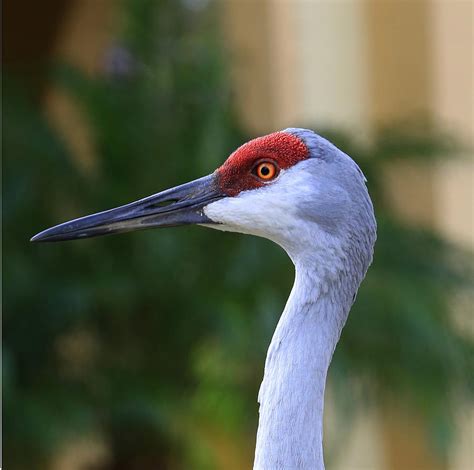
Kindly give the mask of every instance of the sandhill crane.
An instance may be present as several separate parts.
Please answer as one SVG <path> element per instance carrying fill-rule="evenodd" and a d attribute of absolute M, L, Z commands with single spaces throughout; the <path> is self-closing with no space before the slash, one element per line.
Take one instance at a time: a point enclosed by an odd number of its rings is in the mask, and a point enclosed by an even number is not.
<path fill-rule="evenodd" d="M 280 245 L 289 255 L 295 266 L 295 283 L 270 343 L 258 399 L 260 404 L 254 470 L 324 469 L 322 438 L 324 394 L 327 372 L 337 343 L 360 284 L 371 262 L 376 235 L 376 225 L 372 205 L 361 170 L 353 160 L 328 141 L 308 129 L 290 128 L 252 140 L 240 147 L 212 174 L 126 205 L 64 223 L 44 231 L 33 237 L 31 241 L 61 241 L 155 227 L 165 227 L 192 224 L 265 237 Z"/>

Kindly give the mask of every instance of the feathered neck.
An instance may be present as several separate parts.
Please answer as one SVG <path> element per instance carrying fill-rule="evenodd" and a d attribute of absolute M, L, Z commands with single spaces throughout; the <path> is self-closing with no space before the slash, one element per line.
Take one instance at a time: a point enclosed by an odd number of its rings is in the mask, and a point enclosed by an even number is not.
<path fill-rule="evenodd" d="M 332 280 L 322 274 L 316 263 L 296 263 L 295 282 L 286 306 L 275 331 L 267 355 L 264 377 L 259 394 L 260 412 L 254 470 L 274 470 L 301 469 L 324 470 L 322 438 L 323 426 L 324 393 L 328 369 L 359 282 L 350 283 L 342 271 Z"/>

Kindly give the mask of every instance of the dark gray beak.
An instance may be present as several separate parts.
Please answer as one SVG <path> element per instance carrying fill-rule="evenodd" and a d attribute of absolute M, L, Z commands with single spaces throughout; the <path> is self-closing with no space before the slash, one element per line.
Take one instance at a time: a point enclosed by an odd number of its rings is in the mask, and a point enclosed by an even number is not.
<path fill-rule="evenodd" d="M 157 227 L 167 227 L 192 224 L 210 224 L 215 223 L 204 214 L 203 209 L 206 205 L 226 196 L 219 189 L 215 175 L 212 174 L 196 180 L 164 191 L 120 207 L 70 221 L 45 230 L 31 238 L 31 242 L 49 242 L 71 240 Z"/>

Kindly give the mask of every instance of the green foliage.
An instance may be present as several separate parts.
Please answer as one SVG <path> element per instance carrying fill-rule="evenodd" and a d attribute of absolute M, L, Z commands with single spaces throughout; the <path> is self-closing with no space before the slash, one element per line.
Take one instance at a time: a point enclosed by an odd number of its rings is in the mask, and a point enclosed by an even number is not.
<path fill-rule="evenodd" d="M 41 229 L 74 217 L 124 203 L 210 172 L 245 138 L 237 127 L 231 109 L 223 60 L 209 12 L 186 9 L 175 2 L 131 1 L 124 4 L 120 54 L 123 61 L 98 78 L 90 79 L 65 65 L 57 69 L 52 79 L 75 99 L 90 122 L 98 158 L 95 170 L 84 173 L 23 90 L 7 79 L 4 85 L 4 224 L 4 392 L 5 458 L 7 468 L 47 468 L 50 457 L 69 439 L 91 432 L 103 434 L 114 456 L 109 468 L 210 468 L 214 463 L 206 438 L 195 430 L 214 425 L 227 433 L 254 439 L 257 414 L 256 398 L 267 345 L 292 284 L 293 268 L 284 254 L 268 241 L 193 227 L 115 236 L 61 244 L 29 245 L 28 238 Z M 401 405 L 423 410 L 442 446 L 449 442 L 445 436 L 456 393 L 469 391 L 471 340 L 455 327 L 448 307 L 457 292 L 472 285 L 472 275 L 466 267 L 468 256 L 429 233 L 402 226 L 382 203 L 383 187 L 374 186 L 389 155 L 431 158 L 439 147 L 429 138 L 425 147 L 414 136 L 385 133 L 369 149 L 358 147 L 345 136 L 331 135 L 337 144 L 358 160 L 368 176 L 377 211 L 379 230 L 375 261 L 356 301 L 330 372 L 342 400 L 349 400 L 368 389 L 372 398 L 398 400 Z"/>

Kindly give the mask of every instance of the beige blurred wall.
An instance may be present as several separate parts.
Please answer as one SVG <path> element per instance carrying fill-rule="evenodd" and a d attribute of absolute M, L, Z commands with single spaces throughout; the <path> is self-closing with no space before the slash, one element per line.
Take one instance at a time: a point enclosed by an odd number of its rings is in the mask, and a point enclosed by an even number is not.
<path fill-rule="evenodd" d="M 368 122 L 367 67 L 361 66 L 367 59 L 367 47 L 364 35 L 365 17 L 362 4 L 355 2 L 319 2 L 307 0 L 221 0 L 220 5 L 224 36 L 229 50 L 237 106 L 244 123 L 250 131 L 256 134 L 295 125 L 345 126 L 350 128 L 365 129 Z"/>
<path fill-rule="evenodd" d="M 474 144 L 474 54 L 473 50 L 474 38 L 473 27 L 474 3 L 470 1 L 454 0 L 433 2 L 430 13 L 431 23 L 430 33 L 433 46 L 432 62 L 433 76 L 433 112 L 441 121 L 446 123 L 452 131 L 469 148 L 459 153 L 459 161 L 445 161 L 440 164 L 434 176 L 436 192 L 434 196 L 436 225 L 441 232 L 453 240 L 474 249 L 474 211 L 473 207 L 474 161 L 472 148 Z"/>
<path fill-rule="evenodd" d="M 443 130 L 447 130 L 467 148 L 458 155 L 446 155 L 437 166 L 393 164 L 383 176 L 395 210 L 408 222 L 434 228 L 454 242 L 474 249 L 473 205 L 474 161 L 472 147 L 474 143 L 473 120 L 473 2 L 466 0 L 222 0 L 220 4 L 226 40 L 231 59 L 237 107 L 249 131 L 254 135 L 291 126 L 335 127 L 348 130 L 368 141 L 377 126 L 424 113 L 433 116 Z M 358 468 L 384 470 L 412 469 L 427 470 L 443 469 L 462 470 L 474 469 L 474 411 L 461 409 L 459 424 L 462 438 L 449 462 L 436 461 L 421 433 L 421 423 L 413 417 L 401 416 L 394 408 L 370 412 L 358 420 L 343 455 L 333 468 L 342 469 Z"/>

